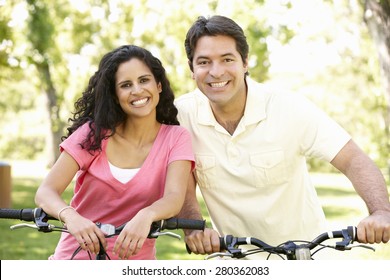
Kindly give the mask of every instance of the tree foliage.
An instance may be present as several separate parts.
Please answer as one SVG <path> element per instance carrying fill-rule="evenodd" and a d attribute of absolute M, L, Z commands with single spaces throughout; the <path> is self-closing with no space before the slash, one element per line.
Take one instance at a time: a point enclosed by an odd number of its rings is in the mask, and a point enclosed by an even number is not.
<path fill-rule="evenodd" d="M 383 114 L 384 123 L 385 139 L 382 144 L 382 153 L 387 160 L 388 168 L 390 174 L 390 162 L 389 158 L 390 154 L 390 1 L 386 0 L 375 1 L 373 0 L 366 0 L 364 4 L 364 19 L 377 48 L 382 80 L 382 88 L 385 93 L 382 102 L 378 102 L 376 106 L 380 107 Z"/>
<path fill-rule="evenodd" d="M 10 136 L 0 140 L 0 157 L 29 157 L 54 155 L 76 99 L 84 89 L 90 76 L 95 72 L 99 61 L 103 54 L 123 44 L 135 44 L 147 48 L 162 60 L 177 96 L 194 89 L 184 50 L 184 38 L 191 23 L 200 15 L 222 14 L 234 18 L 245 30 L 250 47 L 250 76 L 262 82 L 277 81 L 280 86 L 294 88 L 306 93 L 322 107 L 343 124 L 354 135 L 359 137 L 367 150 L 382 164 L 388 155 L 382 145 L 389 137 L 378 123 L 383 124 L 388 100 L 382 92 L 378 78 L 378 60 L 371 55 L 373 45 L 363 21 L 363 6 L 359 6 L 357 1 L 313 1 L 229 0 L 168 1 L 145 0 L 131 1 L 69 0 L 13 0 L 0 3 L 0 81 L 1 90 L 0 109 L 4 116 L 0 123 L 0 128 Z M 276 48 L 291 47 L 298 42 L 306 47 L 308 53 L 312 53 L 311 47 L 340 45 L 337 49 L 340 60 L 312 73 L 310 69 L 305 72 L 288 73 L 280 80 L 274 69 Z M 305 37 L 301 36 L 311 24 L 318 24 L 318 17 L 322 20 L 333 20 L 334 26 L 316 30 Z M 297 53 L 292 55 L 298 63 L 291 63 L 287 57 L 284 66 L 289 68 L 305 65 L 305 60 Z M 350 47 L 340 44 L 340 33 L 359 40 Z M 31 139 L 44 144 L 31 145 Z M 19 149 L 9 148 L 17 141 Z M 349 122 L 352 115 L 357 121 Z M 306 21 L 309 16 L 313 22 Z"/>

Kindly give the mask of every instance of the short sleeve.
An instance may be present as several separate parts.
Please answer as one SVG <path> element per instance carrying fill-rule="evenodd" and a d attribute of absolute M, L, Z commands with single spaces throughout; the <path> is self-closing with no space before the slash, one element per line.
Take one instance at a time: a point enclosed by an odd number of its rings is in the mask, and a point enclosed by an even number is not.
<path fill-rule="evenodd" d="M 303 133 L 301 136 L 301 151 L 307 156 L 319 158 L 330 162 L 351 138 L 350 134 L 335 121 L 313 103 L 307 99 L 303 97 L 300 101 L 301 126 L 303 127 Z"/>
<path fill-rule="evenodd" d="M 79 166 L 80 170 L 85 170 L 91 163 L 95 157 L 94 153 L 89 152 L 85 149 L 83 149 L 81 144 L 87 136 L 90 130 L 89 123 L 86 123 L 80 127 L 75 131 L 66 139 L 60 144 L 60 152 L 65 151 L 73 157 Z"/>
<path fill-rule="evenodd" d="M 169 157 L 168 164 L 174 161 L 181 160 L 187 160 L 192 161 L 192 169 L 194 168 L 195 164 L 195 160 L 192 148 L 192 144 L 191 137 L 190 133 L 183 127 L 179 126 L 173 126 L 174 130 L 171 137 L 172 141 L 172 144 Z"/>

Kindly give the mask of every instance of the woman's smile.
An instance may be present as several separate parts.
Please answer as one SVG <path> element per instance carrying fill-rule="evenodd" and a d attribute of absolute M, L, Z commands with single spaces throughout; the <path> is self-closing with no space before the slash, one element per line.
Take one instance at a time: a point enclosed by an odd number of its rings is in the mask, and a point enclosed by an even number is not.
<path fill-rule="evenodd" d="M 145 97 L 143 98 L 137 99 L 130 102 L 131 105 L 138 107 L 145 106 L 143 105 L 147 104 L 150 99 L 149 97 Z"/>

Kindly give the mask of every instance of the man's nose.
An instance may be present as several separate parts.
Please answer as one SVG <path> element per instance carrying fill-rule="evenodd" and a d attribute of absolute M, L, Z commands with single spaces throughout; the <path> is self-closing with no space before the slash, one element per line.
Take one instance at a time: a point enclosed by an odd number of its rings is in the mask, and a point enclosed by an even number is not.
<path fill-rule="evenodd" d="M 223 66 L 219 63 L 212 63 L 211 65 L 210 72 L 209 70 L 210 75 L 216 78 L 218 78 L 222 76 L 224 74 L 225 70 Z"/>

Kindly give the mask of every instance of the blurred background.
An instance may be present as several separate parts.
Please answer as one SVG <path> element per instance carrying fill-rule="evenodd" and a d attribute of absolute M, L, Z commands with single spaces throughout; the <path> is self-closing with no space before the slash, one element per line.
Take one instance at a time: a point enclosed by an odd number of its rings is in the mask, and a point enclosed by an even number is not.
<path fill-rule="evenodd" d="M 147 48 L 163 62 L 176 95 L 181 95 L 194 88 L 184 51 L 184 38 L 192 22 L 200 15 L 205 16 L 219 14 L 233 18 L 245 31 L 250 47 L 250 77 L 257 81 L 271 84 L 284 90 L 306 95 L 344 127 L 379 166 L 388 181 L 389 176 L 390 124 L 390 4 L 388 0 L 322 0 L 226 0 L 216 1 L 206 0 L 186 1 L 164 0 L 108 0 L 0 0 L 0 166 L 9 166 L 11 171 L 10 205 L 16 208 L 34 207 L 33 196 L 42 178 L 58 156 L 58 146 L 67 126 L 75 102 L 87 85 L 89 77 L 97 70 L 97 64 L 105 53 L 123 44 L 134 44 Z M 319 195 L 324 198 L 324 208 L 330 221 L 354 222 L 367 215 L 364 207 L 350 185 L 336 174 L 330 165 L 316 160 L 310 160 L 310 167 Z M 45 251 L 42 244 L 33 250 L 23 234 L 15 237 L 13 232 L 0 240 L 0 259 L 23 259 L 46 258 L 52 247 Z M 4 196 L 8 194 L 4 189 L 4 175 L 0 175 L 0 195 Z M 11 255 L 17 250 L 8 245 L 16 240 L 19 245 L 20 255 Z M 4 221 L 0 221 L 2 235 L 10 232 Z M 26 252 L 43 250 L 39 255 L 25 256 Z M 381 258 L 390 258 L 388 246 Z M 29 233 L 36 241 L 40 233 Z M 163 258 L 176 258 L 165 254 Z M 54 236 L 54 244 L 59 237 Z"/>

